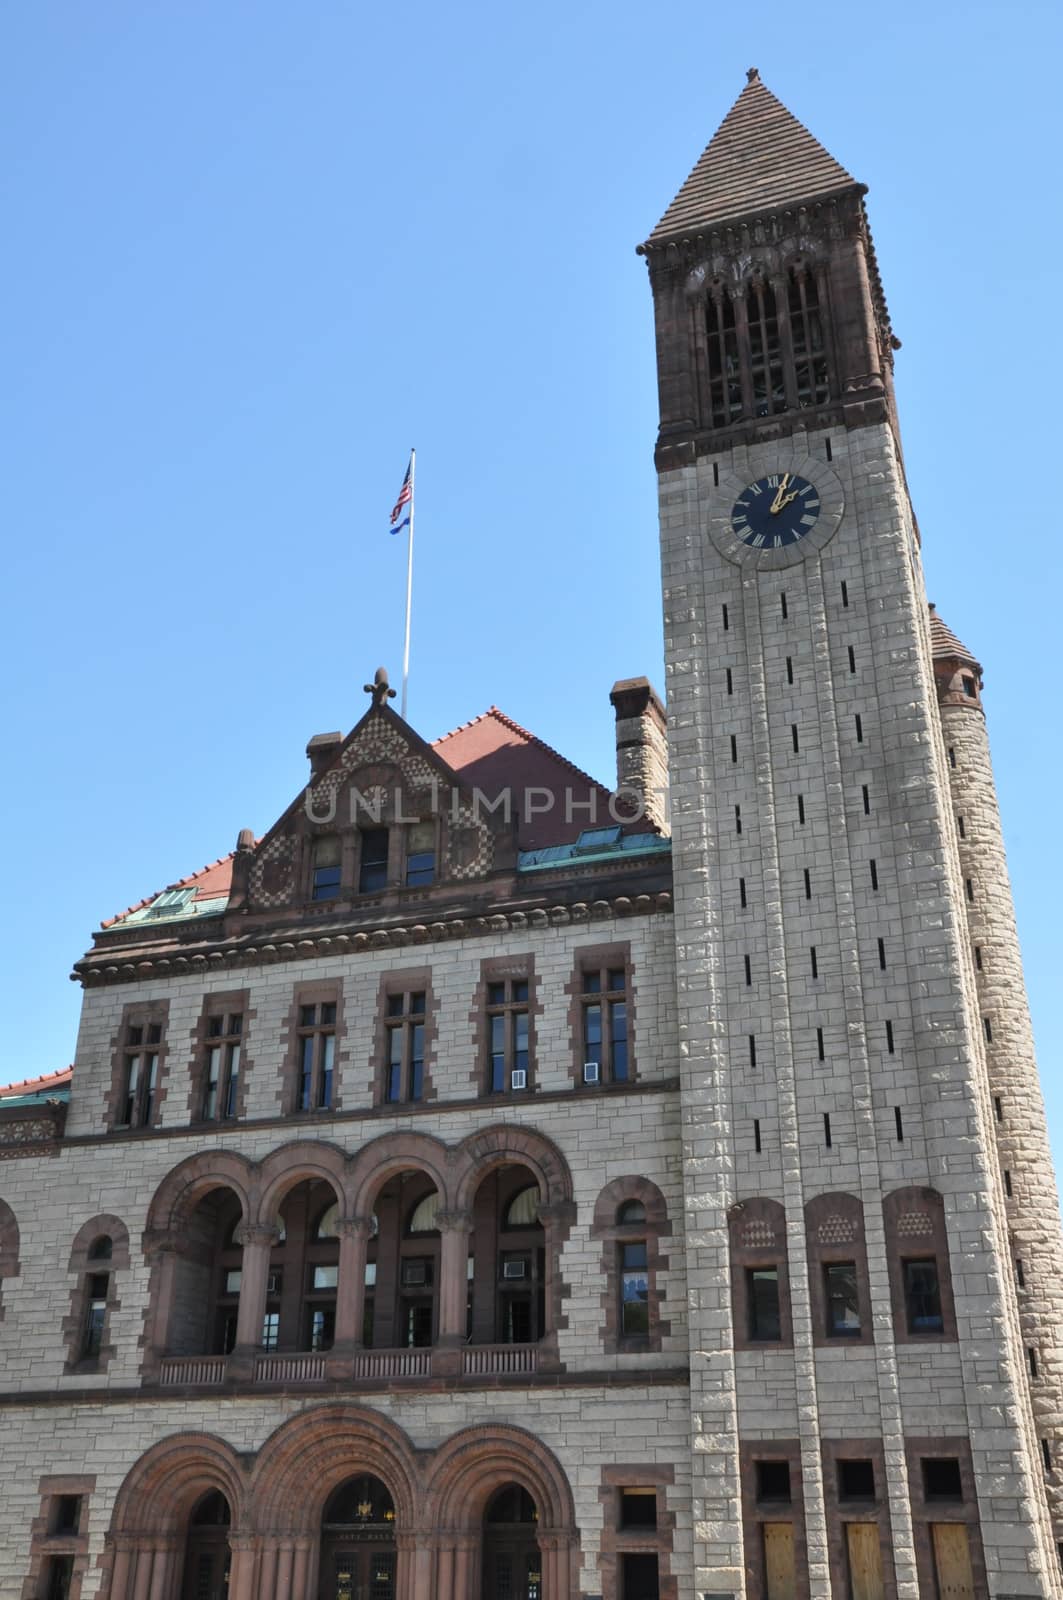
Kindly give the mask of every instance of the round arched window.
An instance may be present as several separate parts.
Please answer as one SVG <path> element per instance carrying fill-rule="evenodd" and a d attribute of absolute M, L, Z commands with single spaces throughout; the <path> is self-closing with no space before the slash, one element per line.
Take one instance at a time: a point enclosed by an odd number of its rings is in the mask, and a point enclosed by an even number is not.
<path fill-rule="evenodd" d="M 617 1212 L 617 1225 L 646 1223 L 647 1217 L 645 1206 L 639 1200 L 627 1200 L 620 1205 Z"/>
<path fill-rule="evenodd" d="M 511 1228 L 523 1228 L 539 1225 L 538 1211 L 541 1200 L 538 1185 L 532 1184 L 518 1192 L 509 1203 L 504 1214 L 504 1226 Z"/>
<path fill-rule="evenodd" d="M 436 1216 L 439 1208 L 440 1198 L 438 1191 L 433 1191 L 417 1203 L 410 1215 L 406 1231 L 412 1235 L 432 1232 L 437 1230 Z"/>
<path fill-rule="evenodd" d="M 337 1202 L 333 1202 L 321 1215 L 318 1221 L 314 1237 L 319 1240 L 330 1240 L 338 1237 L 339 1206 Z"/>
<path fill-rule="evenodd" d="M 89 1259 L 93 1261 L 107 1261 L 112 1258 L 113 1250 L 113 1242 L 109 1236 L 100 1236 L 93 1243 L 89 1251 Z"/>

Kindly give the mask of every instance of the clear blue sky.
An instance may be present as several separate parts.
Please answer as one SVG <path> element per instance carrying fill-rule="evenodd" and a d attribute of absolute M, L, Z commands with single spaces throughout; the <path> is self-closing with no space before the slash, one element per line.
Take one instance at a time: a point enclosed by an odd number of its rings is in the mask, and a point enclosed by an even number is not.
<path fill-rule="evenodd" d="M 66 977 L 99 920 L 232 848 L 239 827 L 266 828 L 302 784 L 309 735 L 355 723 L 374 667 L 400 668 L 404 562 L 385 525 L 413 441 L 418 447 L 418 531 L 411 720 L 429 738 L 496 703 L 607 781 L 613 769 L 609 685 L 620 675 L 662 676 L 652 449 L 656 416 L 650 293 L 634 247 L 651 229 L 756 63 L 765 81 L 870 190 L 868 205 L 901 352 L 897 367 L 905 442 L 933 600 L 986 664 L 988 705 L 1042 1062 L 1057 1134 L 1063 1133 L 1058 992 L 1057 711 L 1061 516 L 1056 414 L 1063 398 L 1057 285 L 1060 26 L 1051 5 L 855 4 L 651 7 L 642 2 L 370 6 L 338 0 L 34 0 L 0 17 L 3 253 L 0 513 L 7 547 L 2 626 L 8 706 L 2 1081 L 50 1070 L 72 1059 L 80 992 Z"/>

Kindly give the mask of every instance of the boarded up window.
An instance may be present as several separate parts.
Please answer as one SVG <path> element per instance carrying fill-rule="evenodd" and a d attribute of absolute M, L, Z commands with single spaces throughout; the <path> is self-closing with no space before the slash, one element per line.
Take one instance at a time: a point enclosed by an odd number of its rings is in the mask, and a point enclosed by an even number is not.
<path fill-rule="evenodd" d="M 795 1600 L 795 1573 L 793 1525 L 788 1523 L 763 1523 L 762 1528 L 764 1547 L 765 1581 L 766 1600 Z"/>
<path fill-rule="evenodd" d="M 877 1523 L 848 1523 L 846 1527 L 846 1535 L 852 1600 L 883 1600 L 884 1592 L 879 1529 Z"/>
<path fill-rule="evenodd" d="M 931 1523 L 931 1532 L 939 1600 L 974 1600 L 975 1592 L 966 1525 L 957 1523 Z"/>

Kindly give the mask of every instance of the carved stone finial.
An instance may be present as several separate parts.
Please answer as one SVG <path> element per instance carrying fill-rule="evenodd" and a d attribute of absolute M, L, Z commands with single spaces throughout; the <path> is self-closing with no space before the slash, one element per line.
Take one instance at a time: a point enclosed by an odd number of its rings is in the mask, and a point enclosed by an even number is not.
<path fill-rule="evenodd" d="M 759 69 L 755 66 L 747 69 L 747 84 L 760 83 Z"/>
<path fill-rule="evenodd" d="M 364 685 L 364 692 L 371 695 L 375 706 L 383 706 L 388 699 L 395 699 L 396 691 L 389 686 L 387 668 L 379 667 L 376 671 L 373 683 Z"/>

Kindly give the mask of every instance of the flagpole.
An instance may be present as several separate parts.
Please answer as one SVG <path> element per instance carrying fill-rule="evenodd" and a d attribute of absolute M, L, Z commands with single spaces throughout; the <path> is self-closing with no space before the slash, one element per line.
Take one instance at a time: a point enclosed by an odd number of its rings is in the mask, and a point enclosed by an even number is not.
<path fill-rule="evenodd" d="M 410 467 L 410 495 L 407 582 L 401 704 L 401 715 L 404 721 L 407 717 L 408 685 L 411 623 L 414 533 L 415 481 L 415 450 L 411 448 Z"/>

